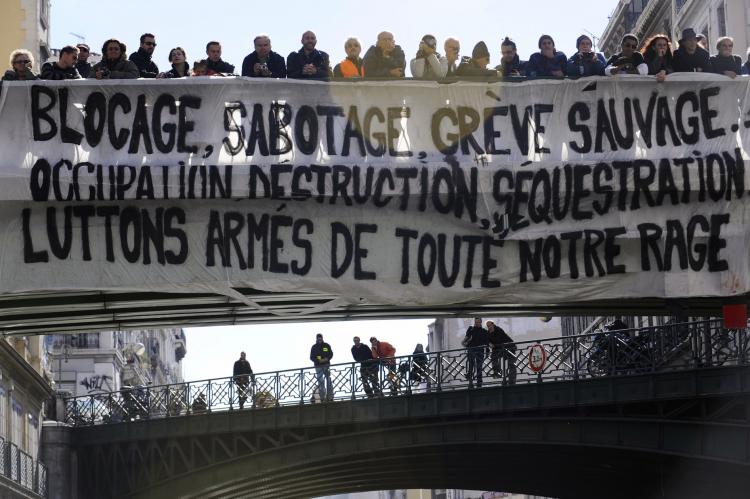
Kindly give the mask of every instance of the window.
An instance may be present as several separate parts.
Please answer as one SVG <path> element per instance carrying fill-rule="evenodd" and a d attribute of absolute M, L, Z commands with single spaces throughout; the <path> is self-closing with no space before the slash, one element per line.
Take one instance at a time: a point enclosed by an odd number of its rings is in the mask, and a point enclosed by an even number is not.
<path fill-rule="evenodd" d="M 727 35 L 726 21 L 726 17 L 725 2 L 721 2 L 717 8 L 716 13 L 717 18 L 718 36 L 722 37 Z"/>
<path fill-rule="evenodd" d="M 7 409 L 6 392 L 4 388 L 0 385 L 0 438 L 7 438 L 7 428 L 8 424 Z"/>
<path fill-rule="evenodd" d="M 11 396 L 11 442 L 17 445 L 22 450 L 26 450 L 26 437 L 27 431 L 25 413 L 23 406 L 18 400 Z"/>
<path fill-rule="evenodd" d="M 709 27 L 707 23 L 702 29 L 700 32 L 701 33 L 706 37 L 706 47 L 710 47 L 709 32 Z M 708 49 L 709 51 L 710 53 L 710 49 Z"/>
<path fill-rule="evenodd" d="M 37 416 L 29 412 L 27 416 L 28 422 L 27 448 L 26 452 L 35 458 L 37 457 L 39 448 L 39 420 Z"/>

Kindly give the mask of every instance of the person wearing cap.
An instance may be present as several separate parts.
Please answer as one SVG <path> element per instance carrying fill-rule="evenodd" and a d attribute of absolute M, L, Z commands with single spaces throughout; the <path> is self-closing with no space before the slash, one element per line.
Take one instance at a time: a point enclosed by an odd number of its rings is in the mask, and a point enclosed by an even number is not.
<path fill-rule="evenodd" d="M 378 34 L 376 45 L 371 46 L 366 53 L 363 59 L 366 77 L 369 78 L 403 78 L 406 64 L 405 59 L 405 55 L 401 47 L 395 44 L 394 37 L 392 33 L 384 31 Z"/>
<path fill-rule="evenodd" d="M 413 78 L 428 80 L 439 80 L 445 78 L 448 68 L 448 62 L 446 58 L 441 56 L 436 50 L 437 41 L 434 36 L 429 34 L 422 37 L 416 56 L 410 62 L 410 67 Z"/>
<path fill-rule="evenodd" d="M 473 387 L 474 378 L 476 379 L 477 387 L 481 387 L 483 380 L 483 365 L 485 350 L 489 342 L 488 333 L 482 326 L 482 319 L 478 317 L 474 319 L 474 326 L 469 326 L 462 341 L 462 345 L 467 348 L 467 372 L 466 376 L 469 382 L 469 388 Z"/>
<path fill-rule="evenodd" d="M 710 58 L 711 67 L 713 72 L 718 74 L 722 74 L 731 78 L 735 77 L 742 74 L 742 61 L 740 57 L 733 54 L 733 50 L 734 42 L 733 38 L 725 36 L 718 39 L 716 45 L 718 53 Z"/>
<path fill-rule="evenodd" d="M 481 41 L 474 46 L 471 58 L 464 57 L 456 71 L 456 76 L 463 77 L 480 77 L 485 78 L 498 76 L 498 72 L 493 69 L 487 69 L 490 59 L 490 54 L 485 42 Z"/>
<path fill-rule="evenodd" d="M 691 27 L 683 30 L 681 39 L 679 41 L 679 48 L 673 52 L 673 66 L 675 72 L 711 72 L 710 54 L 698 45 L 695 31 Z"/>
<path fill-rule="evenodd" d="M 582 35 L 577 38 L 576 43 L 577 52 L 567 61 L 566 74 L 570 78 L 593 76 L 603 76 L 606 63 L 603 54 L 593 51 L 593 43 L 590 37 L 586 35 Z"/>
<path fill-rule="evenodd" d="M 621 41 L 621 52 L 614 54 L 607 62 L 604 72 L 605 76 L 612 76 L 625 74 L 648 75 L 648 67 L 641 53 L 637 51 L 639 43 L 638 38 L 632 34 L 625 34 Z"/>
<path fill-rule="evenodd" d="M 373 358 L 378 359 L 380 363 L 386 370 L 386 375 L 390 381 L 391 393 L 394 396 L 398 394 L 398 382 L 396 370 L 396 358 L 395 360 L 396 349 L 388 342 L 379 340 L 374 336 L 370 338 L 371 350 Z"/>
<path fill-rule="evenodd" d="M 329 401 L 333 400 L 334 394 L 330 371 L 330 361 L 333 356 L 333 352 L 331 346 L 327 343 L 323 341 L 323 335 L 319 333 L 316 336 L 316 341 L 311 348 L 310 355 L 310 359 L 313 363 L 315 367 L 318 391 L 321 400 Z"/>
<path fill-rule="evenodd" d="M 141 78 L 156 78 L 159 74 L 158 66 L 151 60 L 156 46 L 155 38 L 153 34 L 149 33 L 145 33 L 140 36 L 140 45 L 138 50 L 130 55 L 129 60 L 132 62 L 138 67 Z"/>
<path fill-rule="evenodd" d="M 453 37 L 448 37 L 444 43 L 444 49 L 447 67 L 446 77 L 450 77 L 455 75 L 455 73 L 459 59 L 460 48 L 460 44 L 459 40 Z"/>
<path fill-rule="evenodd" d="M 538 42 L 539 52 L 532 54 L 526 66 L 527 78 L 561 78 L 565 75 L 567 63 L 567 56 L 562 52 L 556 50 L 553 38 L 549 35 L 544 34 L 540 37 Z"/>
<path fill-rule="evenodd" d="M 380 396 L 382 393 L 379 388 L 378 377 L 378 369 L 377 362 L 373 357 L 372 350 L 360 341 L 360 337 L 356 336 L 353 339 L 353 345 L 351 349 L 352 356 L 355 361 L 360 363 L 360 376 L 364 390 L 368 398 L 373 398 L 376 394 Z"/>
<path fill-rule="evenodd" d="M 346 58 L 339 63 L 334 68 L 334 77 L 347 79 L 356 78 L 362 79 L 365 75 L 363 61 L 360 56 L 362 48 L 359 39 L 355 37 L 348 37 L 344 45 L 344 50 L 346 54 Z"/>
<path fill-rule="evenodd" d="M 526 73 L 526 61 L 521 61 L 517 53 L 517 49 L 516 44 L 513 40 L 506 36 L 501 43 L 501 64 L 495 67 L 501 77 L 506 78 L 515 78 L 524 77 Z"/>
<path fill-rule="evenodd" d="M 87 78 L 90 76 L 92 65 L 88 61 L 90 54 L 90 48 L 87 44 L 83 43 L 79 43 L 76 47 L 78 48 L 78 60 L 75 66 L 82 78 Z"/>

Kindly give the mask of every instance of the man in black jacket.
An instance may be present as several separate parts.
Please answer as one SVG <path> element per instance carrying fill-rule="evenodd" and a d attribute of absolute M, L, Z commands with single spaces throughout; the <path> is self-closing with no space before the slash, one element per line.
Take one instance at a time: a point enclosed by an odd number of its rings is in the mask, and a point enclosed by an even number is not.
<path fill-rule="evenodd" d="M 234 73 L 234 65 L 227 63 L 221 59 L 222 51 L 220 43 L 217 41 L 209 41 L 206 46 L 206 53 L 208 57 L 200 62 L 206 64 L 207 75 L 226 74 L 230 74 Z"/>
<path fill-rule="evenodd" d="M 240 358 L 234 363 L 233 372 L 234 381 L 237 387 L 238 398 L 239 402 L 239 408 L 243 410 L 244 404 L 248 397 L 248 388 L 251 381 L 254 386 L 255 380 L 253 372 L 249 363 L 246 359 L 246 354 L 243 350 L 240 355 Z"/>
<path fill-rule="evenodd" d="M 318 387 L 318 392 L 322 401 L 332 401 L 334 395 L 330 371 L 330 361 L 333 355 L 332 349 L 329 344 L 323 341 L 323 334 L 316 334 L 316 342 L 311 348 L 310 355 L 310 359 L 314 364 L 316 372 L 316 376 Z"/>
<path fill-rule="evenodd" d="M 467 373 L 467 378 L 469 381 L 469 386 L 473 388 L 473 381 L 476 376 L 477 387 L 481 387 L 482 383 L 484 351 L 488 344 L 488 333 L 482 326 L 482 320 L 478 317 L 474 319 L 474 325 L 468 328 L 462 343 L 467 349 L 468 364 Z"/>
<path fill-rule="evenodd" d="M 290 53 L 287 58 L 287 74 L 288 78 L 299 79 L 310 79 L 315 80 L 328 81 L 330 76 L 330 65 L 328 53 L 315 49 L 317 43 L 317 39 L 315 33 L 311 31 L 306 31 L 302 36 L 301 42 L 302 46 L 299 51 Z"/>
<path fill-rule="evenodd" d="M 82 78 L 89 78 L 91 71 L 92 65 L 88 61 L 90 54 L 90 48 L 87 44 L 83 43 L 79 43 L 76 47 L 78 48 L 78 61 L 75 66 L 77 70 Z"/>
<path fill-rule="evenodd" d="M 156 46 L 155 38 L 153 34 L 149 33 L 144 33 L 140 38 L 140 46 L 138 50 L 130 55 L 129 60 L 135 64 L 139 70 L 141 78 L 156 78 L 159 73 L 158 66 L 151 60 Z"/>
<path fill-rule="evenodd" d="M 362 60 L 365 70 L 365 78 L 403 78 L 406 64 L 405 55 L 401 47 L 395 44 L 394 35 L 389 32 L 382 32 L 378 34 L 376 45 L 370 47 Z"/>
<path fill-rule="evenodd" d="M 257 35 L 254 40 L 255 50 L 244 59 L 242 67 L 242 76 L 253 77 L 285 78 L 287 74 L 286 65 L 283 57 L 271 50 L 271 39 L 266 35 Z"/>
<path fill-rule="evenodd" d="M 697 37 L 694 29 L 689 28 L 682 31 L 682 37 L 679 41 L 679 48 L 673 53 L 673 67 L 675 72 L 711 72 L 710 54 L 698 45 Z"/>
<path fill-rule="evenodd" d="M 58 62 L 48 62 L 43 65 L 40 79 L 47 80 L 81 79 L 81 77 L 75 66 L 78 58 L 78 48 L 71 46 L 65 46 L 60 51 Z"/>
<path fill-rule="evenodd" d="M 354 344 L 350 350 L 355 361 L 360 363 L 360 372 L 361 378 L 366 395 L 370 398 L 376 395 L 383 395 L 379 388 L 378 377 L 378 362 L 373 358 L 371 348 L 361 343 L 357 335 L 352 339 Z"/>
<path fill-rule="evenodd" d="M 493 378 L 497 378 L 501 377 L 501 371 L 500 361 L 501 357 L 506 360 L 507 368 L 507 380 L 508 384 L 515 384 L 516 376 L 516 371 L 515 356 L 516 346 L 510 336 L 501 328 L 495 325 L 493 321 L 487 321 L 488 342 L 491 347 L 491 361 L 493 373 Z"/>

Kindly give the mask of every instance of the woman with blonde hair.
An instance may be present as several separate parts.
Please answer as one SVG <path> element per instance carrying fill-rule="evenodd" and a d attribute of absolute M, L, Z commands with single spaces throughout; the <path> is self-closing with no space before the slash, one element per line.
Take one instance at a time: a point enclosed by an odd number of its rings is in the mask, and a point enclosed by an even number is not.
<path fill-rule="evenodd" d="M 9 60 L 11 69 L 7 70 L 2 78 L 3 81 L 16 81 L 35 80 L 39 77 L 31 71 L 34 64 L 34 58 L 30 51 L 23 49 L 17 49 L 11 52 Z"/>

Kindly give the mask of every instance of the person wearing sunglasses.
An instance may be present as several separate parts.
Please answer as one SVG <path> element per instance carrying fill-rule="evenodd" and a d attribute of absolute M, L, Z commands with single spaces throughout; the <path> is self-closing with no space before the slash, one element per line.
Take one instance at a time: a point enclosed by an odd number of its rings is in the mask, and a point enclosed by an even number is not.
<path fill-rule="evenodd" d="M 159 73 L 158 66 L 151 60 L 156 46 L 155 38 L 153 34 L 149 33 L 143 33 L 140 38 L 140 46 L 138 50 L 130 55 L 129 60 L 135 64 L 139 70 L 141 78 L 156 78 Z"/>
<path fill-rule="evenodd" d="M 140 75 L 138 68 L 132 61 L 127 60 L 126 55 L 126 45 L 115 38 L 105 41 L 102 47 L 102 60 L 93 66 L 92 71 L 92 77 L 99 79 L 137 79 Z"/>
<path fill-rule="evenodd" d="M 34 63 L 34 59 L 32 55 L 28 50 L 22 49 L 18 49 L 11 52 L 9 60 L 11 68 L 6 71 L 2 78 L 3 81 L 14 81 L 35 80 L 39 78 L 31 71 Z"/>
<path fill-rule="evenodd" d="M 613 76 L 623 74 L 633 74 L 648 75 L 648 67 L 641 53 L 637 51 L 639 40 L 634 34 L 627 34 L 623 36 L 621 43 L 621 52 L 614 54 L 607 62 L 604 72 L 605 76 Z"/>
<path fill-rule="evenodd" d="M 742 60 L 739 56 L 733 55 L 734 39 L 726 36 L 718 38 L 716 46 L 718 53 L 710 58 L 711 65 L 713 73 L 721 74 L 733 78 L 742 74 Z"/>
<path fill-rule="evenodd" d="M 40 79 L 47 80 L 57 80 L 80 79 L 81 76 L 76 68 L 76 64 L 78 59 L 78 48 L 69 45 L 62 48 L 57 62 L 48 62 L 44 64 L 40 75 Z"/>
<path fill-rule="evenodd" d="M 679 41 L 679 48 L 673 52 L 673 63 L 675 72 L 710 72 L 712 71 L 709 53 L 698 45 L 697 36 L 693 28 L 688 28 L 683 30 L 681 39 Z"/>

